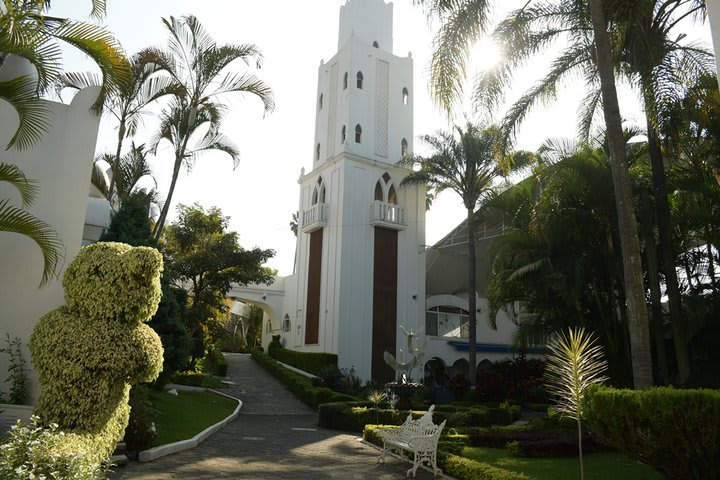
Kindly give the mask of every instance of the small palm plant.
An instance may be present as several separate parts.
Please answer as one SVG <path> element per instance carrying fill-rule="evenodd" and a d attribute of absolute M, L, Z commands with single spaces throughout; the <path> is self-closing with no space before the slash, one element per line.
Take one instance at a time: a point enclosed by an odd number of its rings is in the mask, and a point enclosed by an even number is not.
<path fill-rule="evenodd" d="M 376 413 L 376 424 L 379 424 L 379 404 L 384 401 L 385 401 L 387 397 L 385 393 L 381 391 L 377 390 L 372 390 L 368 396 L 368 400 L 374 404 L 374 409 Z"/>
<path fill-rule="evenodd" d="M 596 344 L 596 340 L 592 333 L 588 333 L 582 328 L 575 329 L 570 328 L 567 333 L 561 332 L 551 338 L 548 344 L 551 354 L 547 357 L 546 380 L 548 391 L 557 401 L 557 411 L 576 420 L 578 429 L 578 440 L 580 467 L 580 479 L 584 480 L 584 472 L 582 442 L 582 402 L 586 389 L 593 384 L 600 384 L 608 380 L 604 374 L 607 368 L 600 345 Z"/>

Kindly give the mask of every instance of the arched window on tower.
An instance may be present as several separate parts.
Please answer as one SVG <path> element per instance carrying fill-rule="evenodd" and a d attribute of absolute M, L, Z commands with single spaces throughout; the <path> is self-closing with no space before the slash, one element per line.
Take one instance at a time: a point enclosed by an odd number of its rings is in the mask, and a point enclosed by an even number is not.
<path fill-rule="evenodd" d="M 390 187 L 388 193 L 388 199 L 387 203 L 395 205 L 399 204 L 398 203 L 397 198 L 397 194 L 394 185 L 390 185 Z"/>
<path fill-rule="evenodd" d="M 346 90 L 348 87 L 348 73 L 346 72 L 344 73 L 343 82 L 343 90 Z"/>
<path fill-rule="evenodd" d="M 318 110 L 322 110 L 323 106 L 323 102 L 324 98 L 323 94 L 321 93 L 319 97 L 318 104 Z"/>
<path fill-rule="evenodd" d="M 386 171 L 378 181 L 377 181 L 374 192 L 374 200 L 397 205 L 397 193 L 390 176 Z"/>
<path fill-rule="evenodd" d="M 402 101 L 404 105 L 407 105 L 409 100 L 409 92 L 407 88 L 408 87 L 403 87 L 402 92 Z"/>
<path fill-rule="evenodd" d="M 355 128 L 355 142 L 357 143 L 361 143 L 362 137 L 362 129 L 360 125 L 361 124 L 357 124 Z"/>
<path fill-rule="evenodd" d="M 362 89 L 363 87 L 363 75 L 361 71 L 358 71 L 357 74 L 357 83 L 356 85 L 358 89 Z"/>
<path fill-rule="evenodd" d="M 314 188 L 311 203 L 313 205 L 320 203 L 325 203 L 326 189 L 322 177 L 318 177 L 318 179 Z"/>
<path fill-rule="evenodd" d="M 373 47 L 378 48 L 379 48 L 379 45 L 377 41 L 373 41 Z"/>
<path fill-rule="evenodd" d="M 345 144 L 346 140 L 346 127 L 347 126 L 343 125 L 341 131 L 341 143 L 344 144 Z"/>
<path fill-rule="evenodd" d="M 381 182 L 379 179 L 377 183 L 376 183 L 374 195 L 374 200 L 383 202 L 384 198 L 384 194 Z"/>
<path fill-rule="evenodd" d="M 408 154 L 408 143 L 406 139 L 404 137 L 401 142 L 401 154 L 403 157 Z"/>

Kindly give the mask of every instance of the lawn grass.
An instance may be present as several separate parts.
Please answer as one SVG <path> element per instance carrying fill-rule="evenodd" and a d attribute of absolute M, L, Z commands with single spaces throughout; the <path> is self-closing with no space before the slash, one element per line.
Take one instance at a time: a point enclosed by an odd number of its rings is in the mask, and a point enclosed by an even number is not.
<path fill-rule="evenodd" d="M 578 458 L 523 458 L 510 456 L 506 449 L 475 447 L 465 447 L 461 456 L 517 472 L 521 472 L 537 480 L 580 479 Z M 662 476 L 647 466 L 636 462 L 618 453 L 595 453 L 584 456 L 585 480 L 662 480 Z"/>
<path fill-rule="evenodd" d="M 234 411 L 238 404 L 236 400 L 210 392 L 194 391 L 178 391 L 178 395 L 172 395 L 166 392 L 150 391 L 150 400 L 158 413 L 155 422 L 158 434 L 152 446 L 158 446 L 191 438 L 208 427 L 224 419 Z"/>

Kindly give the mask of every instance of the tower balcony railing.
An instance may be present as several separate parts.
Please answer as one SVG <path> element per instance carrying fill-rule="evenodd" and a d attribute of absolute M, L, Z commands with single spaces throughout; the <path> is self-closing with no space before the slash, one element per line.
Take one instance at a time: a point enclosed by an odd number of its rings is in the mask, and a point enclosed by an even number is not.
<path fill-rule="evenodd" d="M 405 221 L 405 209 L 397 205 L 376 200 L 372 202 L 371 209 L 371 224 L 374 226 L 378 226 L 397 230 L 401 230 L 405 229 L 407 225 Z"/>
<path fill-rule="evenodd" d="M 326 226 L 328 218 L 329 206 L 325 203 L 318 202 L 309 209 L 302 211 L 302 231 L 306 233 L 310 233 Z"/>

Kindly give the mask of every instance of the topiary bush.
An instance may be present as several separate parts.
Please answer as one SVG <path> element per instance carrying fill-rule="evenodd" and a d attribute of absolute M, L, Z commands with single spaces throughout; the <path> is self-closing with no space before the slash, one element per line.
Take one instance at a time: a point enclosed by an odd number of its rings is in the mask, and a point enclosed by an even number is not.
<path fill-rule="evenodd" d="M 68 267 L 63 278 L 66 304 L 41 317 L 32 334 L 29 346 L 42 389 L 36 412 L 45 424 L 57 423 L 76 453 L 98 463 L 110 455 L 125 431 L 129 413 L 128 397 L 131 385 L 155 380 L 161 371 L 163 359 L 162 344 L 157 334 L 145 324 L 157 308 L 161 296 L 160 281 L 162 258 L 156 250 L 146 247 L 133 247 L 119 243 L 96 243 L 82 248 Z"/>
<path fill-rule="evenodd" d="M 678 390 L 668 387 L 661 387 L 644 390 L 621 390 L 604 387 L 593 387 L 587 391 L 583 404 L 587 423 L 597 439 L 623 452 L 628 456 L 648 465 L 669 479 L 720 479 L 720 390 Z"/>

